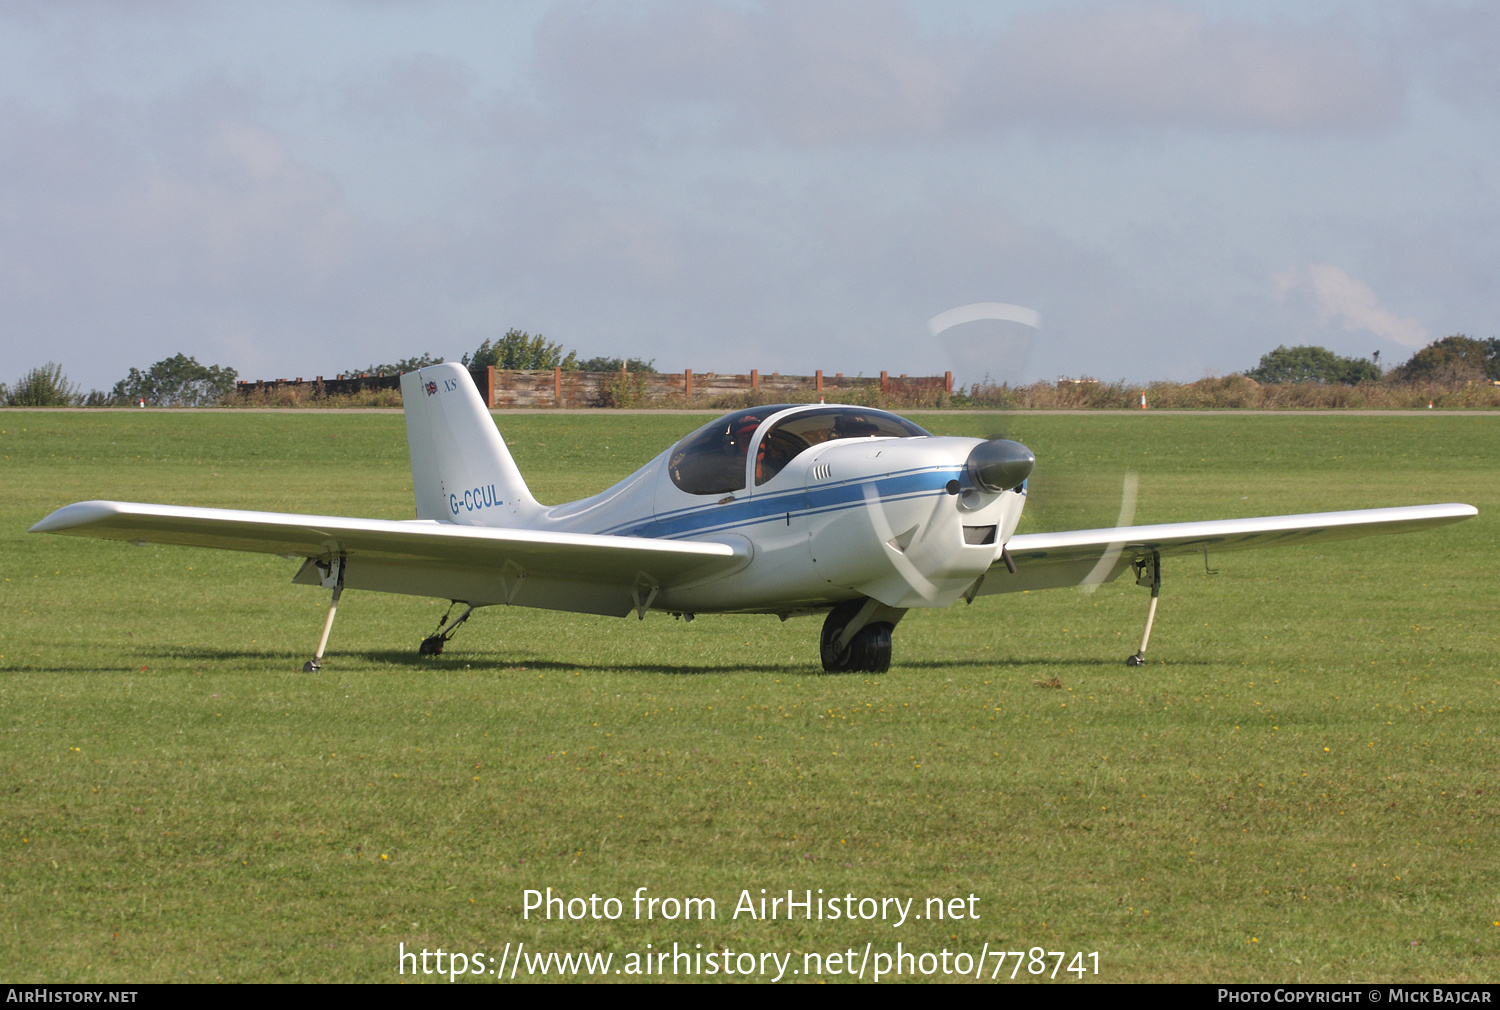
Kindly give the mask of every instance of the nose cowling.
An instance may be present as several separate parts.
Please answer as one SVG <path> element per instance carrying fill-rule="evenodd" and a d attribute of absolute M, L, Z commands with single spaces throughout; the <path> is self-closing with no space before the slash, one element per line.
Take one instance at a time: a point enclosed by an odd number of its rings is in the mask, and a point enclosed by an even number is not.
<path fill-rule="evenodd" d="M 999 492 L 1013 489 L 1025 481 L 1035 465 L 1035 455 L 1021 443 L 1005 439 L 992 439 L 975 446 L 967 458 L 966 471 L 973 484 L 992 492 Z"/>

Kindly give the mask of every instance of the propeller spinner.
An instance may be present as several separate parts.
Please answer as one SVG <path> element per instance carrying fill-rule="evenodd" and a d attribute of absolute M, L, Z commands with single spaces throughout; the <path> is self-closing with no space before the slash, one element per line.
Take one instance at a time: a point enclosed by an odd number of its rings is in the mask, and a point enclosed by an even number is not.
<path fill-rule="evenodd" d="M 1011 490 L 1024 482 L 1031 472 L 1036 462 L 1034 454 L 1021 443 L 1006 439 L 992 439 L 976 445 L 967 458 L 966 471 L 969 478 L 974 484 L 992 492 Z"/>

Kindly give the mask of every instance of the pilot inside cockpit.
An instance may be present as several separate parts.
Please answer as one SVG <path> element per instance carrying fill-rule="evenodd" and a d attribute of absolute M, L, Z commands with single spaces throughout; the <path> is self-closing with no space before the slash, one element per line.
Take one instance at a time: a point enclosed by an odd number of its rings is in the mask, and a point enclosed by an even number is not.
<path fill-rule="evenodd" d="M 772 479 L 806 449 L 829 441 L 876 437 L 915 437 L 927 435 L 926 431 L 898 416 L 874 409 L 845 406 L 830 406 L 826 408 L 791 415 L 776 422 L 764 435 L 757 453 L 755 479 L 757 486 Z"/>
<path fill-rule="evenodd" d="M 684 439 L 672 452 L 669 462 L 669 473 L 675 485 L 690 494 L 728 494 L 744 488 L 747 457 L 750 443 L 763 420 L 783 406 L 754 408 L 739 411 L 721 418 Z"/>
<path fill-rule="evenodd" d="M 710 423 L 682 440 L 672 451 L 667 469 L 674 484 L 685 492 L 700 495 L 726 495 L 744 489 L 749 447 L 763 420 L 790 408 L 786 404 L 743 409 Z M 921 437 L 929 433 L 899 416 L 870 408 L 831 405 L 789 415 L 774 423 L 762 438 L 755 457 L 755 484 L 760 485 L 772 479 L 807 448 L 829 441 L 877 437 Z"/>

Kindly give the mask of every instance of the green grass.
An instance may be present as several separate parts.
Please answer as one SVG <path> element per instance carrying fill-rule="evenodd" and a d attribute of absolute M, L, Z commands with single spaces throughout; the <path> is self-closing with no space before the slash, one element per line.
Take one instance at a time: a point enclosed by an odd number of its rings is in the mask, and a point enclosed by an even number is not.
<path fill-rule="evenodd" d="M 1142 475 L 1137 523 L 1447 501 L 1477 504 L 1479 518 L 1425 534 L 1258 552 L 1169 561 L 1149 666 L 1129 669 L 1148 597 L 1132 584 L 987 599 L 937 612 L 913 611 L 897 630 L 890 674 L 829 677 L 817 672 L 817 621 L 705 616 L 689 625 L 658 614 L 639 622 L 496 608 L 479 612 L 438 660 L 415 656 L 444 604 L 361 592 L 344 597 L 323 674 L 298 673 L 315 643 L 327 594 L 288 583 L 297 565 L 275 558 L 28 535 L 27 526 L 67 501 L 101 498 L 388 517 L 412 514 L 403 420 L 397 415 L 46 413 L 0 412 L 0 593 L 0 977 L 7 981 L 397 980 L 397 944 L 455 951 L 610 949 L 616 956 L 673 941 L 743 951 L 978 950 L 980 946 L 1099 952 L 1101 980 L 1496 980 L 1500 944 L 1495 549 L 1500 503 L 1500 422 L 1484 416 L 1013 416 L 1002 423 L 1040 458 L 1022 531 L 1112 524 L 1125 470 Z M 501 425 L 540 499 L 557 502 L 606 487 L 701 421 L 689 416 L 506 417 Z M 978 921 L 877 924 L 729 919 L 738 894 L 824 888 L 825 895 L 978 897 Z M 627 899 L 619 922 L 522 920 L 522 889 L 550 887 L 560 894 Z M 716 898 L 715 922 L 635 922 L 627 898 L 643 885 L 651 894 Z M 917 418 L 940 433 L 995 434 L 997 419 L 948 413 Z"/>

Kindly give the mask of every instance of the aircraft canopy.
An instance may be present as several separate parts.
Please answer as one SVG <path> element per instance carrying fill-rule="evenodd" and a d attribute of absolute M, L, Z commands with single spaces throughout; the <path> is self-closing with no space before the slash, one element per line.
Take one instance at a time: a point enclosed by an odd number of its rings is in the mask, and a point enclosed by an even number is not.
<path fill-rule="evenodd" d="M 922 437 L 930 433 L 897 415 L 872 408 L 836 405 L 813 405 L 800 408 L 784 404 L 747 408 L 718 418 L 684 438 L 670 453 L 669 472 L 675 486 L 693 495 L 730 494 L 746 487 L 748 453 L 758 431 L 769 422 L 756 452 L 755 479 L 757 486 L 771 479 L 802 451 L 814 445 L 838 439 L 870 437 Z"/>

